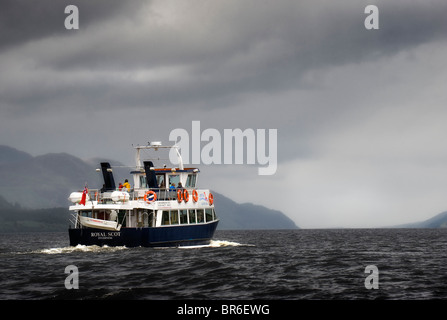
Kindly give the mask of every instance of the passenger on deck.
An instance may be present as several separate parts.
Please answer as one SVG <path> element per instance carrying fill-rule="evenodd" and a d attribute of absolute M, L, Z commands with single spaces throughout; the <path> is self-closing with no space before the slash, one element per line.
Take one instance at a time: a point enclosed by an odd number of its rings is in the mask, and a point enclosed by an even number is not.
<path fill-rule="evenodd" d="M 169 189 L 169 196 L 170 200 L 172 200 L 176 199 L 176 195 L 175 191 L 176 187 L 175 188 L 175 183 L 171 183 Z"/>
<path fill-rule="evenodd" d="M 128 191 L 130 191 L 131 187 L 128 181 L 128 179 L 126 179 L 123 185 L 123 187 L 127 188 Z"/>
<path fill-rule="evenodd" d="M 121 191 L 123 187 L 123 185 L 120 181 L 118 189 Z"/>
<path fill-rule="evenodd" d="M 180 182 L 179 181 L 177 189 L 178 188 L 179 189 L 183 189 L 182 183 Z"/>

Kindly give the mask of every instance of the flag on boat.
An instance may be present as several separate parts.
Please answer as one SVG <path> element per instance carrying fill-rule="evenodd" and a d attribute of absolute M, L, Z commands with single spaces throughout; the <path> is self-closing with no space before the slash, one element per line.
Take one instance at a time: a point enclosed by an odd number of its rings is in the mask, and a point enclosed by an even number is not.
<path fill-rule="evenodd" d="M 81 204 L 85 206 L 86 201 L 86 197 L 88 192 L 87 186 L 85 186 L 82 196 L 81 201 L 78 203 Z"/>

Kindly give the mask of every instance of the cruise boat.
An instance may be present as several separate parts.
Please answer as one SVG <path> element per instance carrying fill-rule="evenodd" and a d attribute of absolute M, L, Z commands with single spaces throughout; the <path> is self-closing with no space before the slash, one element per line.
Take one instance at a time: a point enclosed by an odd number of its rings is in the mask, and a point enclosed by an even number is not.
<path fill-rule="evenodd" d="M 68 199 L 73 203 L 69 208 L 72 213 L 71 225 L 69 229 L 70 246 L 85 245 L 136 247 L 134 246 L 154 247 L 205 245 L 210 243 L 219 221 L 216 215 L 214 207 L 214 198 L 209 189 L 202 189 L 197 187 L 199 168 L 184 168 L 178 146 L 164 146 L 159 142 L 153 142 L 143 146 L 136 146 L 135 169 L 129 173 L 133 178 L 133 185 L 116 186 L 112 168 L 109 162 L 102 162 L 99 171 L 103 175 L 104 184 L 102 189 L 90 189 L 86 186 L 82 192 L 72 192 Z M 153 161 L 158 158 L 141 161 L 141 151 L 157 152 L 162 149 L 173 149 L 178 157 L 178 167 L 155 167 Z"/>

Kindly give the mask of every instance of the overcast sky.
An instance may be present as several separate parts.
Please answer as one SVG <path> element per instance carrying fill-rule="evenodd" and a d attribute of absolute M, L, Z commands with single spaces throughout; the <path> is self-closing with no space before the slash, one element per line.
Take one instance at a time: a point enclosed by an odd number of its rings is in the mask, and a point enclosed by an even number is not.
<path fill-rule="evenodd" d="M 169 133 L 177 127 L 191 131 L 192 121 L 199 120 L 202 129 L 278 129 L 278 169 L 273 176 L 258 176 L 258 165 L 201 165 L 201 186 L 211 188 L 239 202 L 250 202 L 281 210 L 303 228 L 354 227 L 377 227 L 424 220 L 447 209 L 447 2 L 443 0 L 395 0 L 391 1 L 327 0 L 281 1 L 275 0 L 190 0 L 186 1 L 102 0 L 0 0 L 0 143 L 37 155 L 53 152 L 66 152 L 82 158 L 105 157 L 131 165 L 133 161 L 133 145 L 158 140 L 169 144 Z M 379 8 L 379 30 L 366 30 L 364 7 L 373 3 Z M 64 9 L 69 4 L 77 5 L 79 12 L 79 30 L 66 30 Z"/>

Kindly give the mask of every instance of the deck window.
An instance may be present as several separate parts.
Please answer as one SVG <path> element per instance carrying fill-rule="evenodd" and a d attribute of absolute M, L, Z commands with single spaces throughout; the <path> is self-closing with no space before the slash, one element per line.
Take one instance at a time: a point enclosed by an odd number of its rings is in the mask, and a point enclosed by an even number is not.
<path fill-rule="evenodd" d="M 148 226 L 151 227 L 155 227 L 156 221 L 156 215 L 154 211 L 155 210 L 150 210 L 148 216 Z"/>
<path fill-rule="evenodd" d="M 206 218 L 206 222 L 208 222 L 214 220 L 213 217 L 213 212 L 212 208 L 207 208 L 206 210 L 205 208 Z"/>
<path fill-rule="evenodd" d="M 202 209 L 197 209 L 197 223 L 202 223 L 206 222 L 204 220 L 204 210 Z"/>
<path fill-rule="evenodd" d="M 92 215 L 92 211 L 90 210 L 81 210 L 83 211 L 79 211 L 79 214 L 80 216 L 92 218 L 93 217 Z"/>
<path fill-rule="evenodd" d="M 189 222 L 190 224 L 194 224 L 197 223 L 195 209 L 190 209 L 189 212 Z"/>
<path fill-rule="evenodd" d="M 180 216 L 180 223 L 183 224 L 188 224 L 188 221 L 187 210 L 183 209 L 185 210 L 179 210 Z"/>
<path fill-rule="evenodd" d="M 172 210 L 171 212 L 170 210 L 171 225 L 174 225 L 179 224 L 178 213 L 178 211 L 176 210 Z"/>
<path fill-rule="evenodd" d="M 163 211 L 162 216 L 162 225 L 169 225 L 170 223 L 169 215 L 169 211 Z"/>
<path fill-rule="evenodd" d="M 127 222 L 126 215 L 127 217 L 126 210 L 119 210 L 118 213 L 118 222 L 122 224 L 122 227 L 126 227 L 127 226 Z"/>

